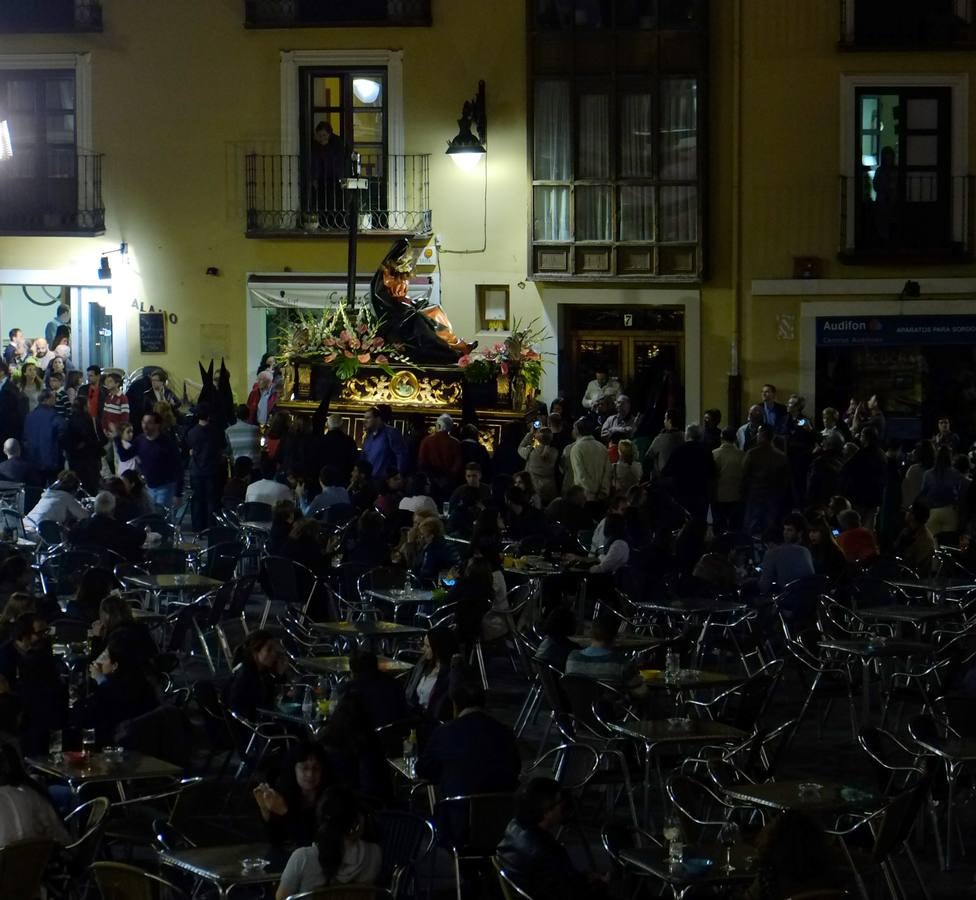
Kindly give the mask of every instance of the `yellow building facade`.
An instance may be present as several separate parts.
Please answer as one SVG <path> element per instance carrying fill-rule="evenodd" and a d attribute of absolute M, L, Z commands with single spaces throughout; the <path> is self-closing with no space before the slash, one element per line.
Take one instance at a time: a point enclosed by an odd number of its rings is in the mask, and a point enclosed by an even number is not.
<path fill-rule="evenodd" d="M 162 363 L 176 385 L 197 380 L 197 361 L 225 354 L 239 397 L 249 388 L 266 337 L 267 310 L 254 298 L 262 292 L 300 296 L 310 285 L 343 284 L 348 241 L 312 234 L 248 236 L 248 157 L 287 154 L 299 139 L 295 74 L 305 65 L 384 67 L 390 152 L 425 157 L 432 233 L 429 275 L 458 333 L 487 342 L 495 337 L 483 328 L 484 285 L 508 290 L 511 320 L 541 318 L 552 335 L 544 350 L 566 355 L 568 313 L 575 308 L 680 310 L 682 317 L 681 375 L 684 406 L 693 420 L 706 408 L 748 404 L 766 381 L 822 399 L 824 379 L 858 364 L 846 344 L 847 362 L 823 361 L 822 322 L 836 316 L 952 315 L 974 311 L 970 231 L 972 141 L 968 134 L 972 54 L 947 50 L 894 51 L 856 46 L 855 0 L 712 0 L 708 5 L 706 128 L 698 143 L 705 160 L 702 279 L 533 278 L 530 95 L 526 0 L 432 0 L 430 25 L 416 27 L 246 28 L 241 0 L 175 1 L 165 4 L 104 0 L 101 31 L 0 33 L 0 74 L 58 68 L 75 72 L 77 147 L 103 155 L 104 234 L 89 236 L 0 235 L 0 329 L 16 326 L 22 285 L 68 286 L 81 327 L 107 327 L 88 307 L 93 303 L 111 314 L 114 362 L 128 369 Z M 877 208 L 854 144 L 870 138 L 855 120 L 868 96 L 891 97 L 944 89 L 945 122 L 937 121 L 938 165 L 947 168 L 949 253 L 855 253 L 863 216 Z M 487 159 L 468 172 L 454 166 L 444 152 L 463 102 L 473 96 L 481 79 L 487 87 Z M 139 311 L 165 310 L 165 354 L 141 351 Z M 366 230 L 359 242 L 359 273 L 371 273 L 393 238 Z M 565 386 L 554 363 L 543 386 L 545 400 Z M 108 255 L 112 281 L 97 278 L 101 256 L 124 243 L 128 253 Z M 84 363 L 92 336 L 79 327 L 73 355 Z M 920 365 L 895 342 L 890 365 Z M 919 282 L 919 298 L 899 298 L 906 279 Z M 911 393 L 906 379 L 882 390 Z M 918 130 L 914 153 L 934 135 Z"/>

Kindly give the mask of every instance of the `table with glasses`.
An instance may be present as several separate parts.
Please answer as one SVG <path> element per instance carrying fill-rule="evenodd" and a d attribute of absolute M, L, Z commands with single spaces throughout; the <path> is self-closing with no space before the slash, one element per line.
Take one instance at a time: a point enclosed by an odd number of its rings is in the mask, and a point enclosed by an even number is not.
<path fill-rule="evenodd" d="M 88 754 L 67 752 L 55 755 L 27 757 L 25 761 L 27 767 L 52 779 L 64 782 L 76 796 L 85 785 L 114 783 L 121 799 L 125 799 L 125 784 L 132 782 L 161 779 L 179 779 L 183 773 L 182 768 L 151 756 L 125 750 L 119 759 L 110 759 L 102 752 Z"/>
<path fill-rule="evenodd" d="M 725 795 L 735 802 L 762 809 L 780 812 L 794 810 L 812 813 L 835 814 L 875 811 L 884 801 L 872 792 L 831 780 L 812 777 L 798 780 L 782 780 L 757 784 L 745 783 L 724 788 Z"/>
<path fill-rule="evenodd" d="M 348 674 L 350 670 L 348 654 L 337 656 L 323 656 L 301 657 L 296 659 L 295 664 L 298 668 L 313 674 L 329 676 L 339 676 Z M 411 671 L 414 664 L 404 660 L 399 660 L 386 657 L 378 657 L 378 667 L 381 672 L 394 675 L 399 675 Z"/>
<path fill-rule="evenodd" d="M 625 653 L 636 653 L 648 651 L 669 643 L 669 639 L 651 635 L 623 634 L 616 637 L 613 643 L 613 647 Z M 585 633 L 570 636 L 571 641 L 583 647 L 588 647 L 592 642 L 592 635 Z"/>
<path fill-rule="evenodd" d="M 643 682 L 649 689 L 660 690 L 670 690 L 678 692 L 729 688 L 743 684 L 747 680 L 745 676 L 721 672 L 696 669 L 680 669 L 669 676 L 665 671 L 654 669 L 644 669 L 639 672 Z"/>
<path fill-rule="evenodd" d="M 638 871 L 648 874 L 670 888 L 673 897 L 680 900 L 690 893 L 751 883 L 755 876 L 755 866 L 758 855 L 755 847 L 743 842 L 739 842 L 727 848 L 717 844 L 684 845 L 682 855 L 684 862 L 672 864 L 669 859 L 668 849 L 656 846 L 640 847 L 621 850 L 619 855 L 621 860 Z M 725 871 L 726 849 L 730 849 L 731 871 Z"/>
<path fill-rule="evenodd" d="M 871 671 L 873 663 L 877 660 L 891 658 L 930 657 L 936 653 L 938 648 L 934 643 L 872 637 L 853 640 L 830 640 L 820 641 L 818 646 L 836 655 L 845 655 L 860 660 L 862 668 L 862 728 L 870 722 Z"/>
<path fill-rule="evenodd" d="M 180 850 L 160 852 L 159 858 L 160 863 L 190 874 L 215 886 L 219 897 L 224 898 L 238 887 L 274 884 L 279 882 L 291 851 L 265 843 L 254 843 L 209 847 L 197 847 Z M 256 863 L 248 868 L 244 866 L 245 859 Z M 263 861 L 267 865 L 261 866 L 256 861 Z"/>
<path fill-rule="evenodd" d="M 391 606 L 393 610 L 393 618 L 396 622 L 402 608 L 408 609 L 413 607 L 415 611 L 422 606 L 427 606 L 433 604 L 433 590 L 407 587 L 395 588 L 371 589 L 366 592 L 374 601 Z"/>
<path fill-rule="evenodd" d="M 312 626 L 323 634 L 346 638 L 372 649 L 378 642 L 386 640 L 394 641 L 409 638 L 418 638 L 426 634 L 426 629 L 394 622 L 365 620 L 353 622 L 345 621 L 317 622 Z"/>
<path fill-rule="evenodd" d="M 431 783 L 425 781 L 417 776 L 415 765 L 411 766 L 404 757 L 387 758 L 388 765 L 404 780 L 411 785 L 411 796 L 414 791 L 424 789 L 430 810 L 432 813 L 437 801 L 435 786 Z"/>

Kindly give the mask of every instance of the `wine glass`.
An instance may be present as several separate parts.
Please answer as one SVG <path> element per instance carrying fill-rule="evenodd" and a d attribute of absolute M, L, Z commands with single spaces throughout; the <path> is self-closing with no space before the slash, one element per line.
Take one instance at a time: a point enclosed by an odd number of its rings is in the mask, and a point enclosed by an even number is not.
<path fill-rule="evenodd" d="M 83 729 L 82 742 L 83 750 L 85 754 L 86 758 L 90 758 L 94 751 L 96 746 L 96 732 L 94 728 Z"/>
<path fill-rule="evenodd" d="M 735 871 L 735 867 L 732 865 L 731 858 L 732 847 L 741 840 L 741 833 L 739 825 L 735 822 L 730 820 L 724 823 L 719 832 L 719 841 L 726 851 L 726 858 L 724 870 L 726 874 L 730 874 Z"/>
<path fill-rule="evenodd" d="M 682 862 L 684 842 L 684 834 L 680 817 L 673 812 L 664 819 L 663 836 L 668 846 L 668 858 L 670 863 L 675 864 Z"/>

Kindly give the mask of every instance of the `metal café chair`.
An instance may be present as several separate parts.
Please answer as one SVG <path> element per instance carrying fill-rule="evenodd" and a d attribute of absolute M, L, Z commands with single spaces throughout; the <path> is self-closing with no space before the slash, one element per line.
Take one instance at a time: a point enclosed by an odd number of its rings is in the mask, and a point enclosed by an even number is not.
<path fill-rule="evenodd" d="M 72 900 L 76 897 L 85 898 L 88 890 L 89 867 L 94 861 L 100 847 L 110 803 L 107 797 L 97 797 L 77 807 L 66 816 L 64 822 L 67 829 L 74 839 L 56 851 L 53 869 L 46 875 L 45 882 L 49 895 L 66 900 Z"/>
<path fill-rule="evenodd" d="M 141 900 L 190 900 L 189 896 L 170 881 L 135 866 L 116 862 L 100 861 L 92 864 L 91 872 L 103 900 L 132 900 L 137 897 Z"/>
<path fill-rule="evenodd" d="M 533 900 L 532 896 L 516 884 L 512 877 L 503 867 L 501 862 L 497 857 L 493 857 L 492 861 L 498 880 L 499 886 L 503 900 Z"/>

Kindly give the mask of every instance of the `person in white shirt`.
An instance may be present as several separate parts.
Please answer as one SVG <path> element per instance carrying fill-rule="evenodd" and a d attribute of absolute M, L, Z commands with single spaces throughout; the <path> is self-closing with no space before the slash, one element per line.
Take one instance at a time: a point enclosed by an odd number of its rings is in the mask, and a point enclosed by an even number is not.
<path fill-rule="evenodd" d="M 606 365 L 601 365 L 597 367 L 594 379 L 589 382 L 581 402 L 583 407 L 588 410 L 594 409 L 603 397 L 610 397 L 614 399 L 621 393 L 620 381 L 610 378 Z"/>
<path fill-rule="evenodd" d="M 0 847 L 27 840 L 48 840 L 64 845 L 70 840 L 67 830 L 55 811 L 50 801 L 26 773 L 18 751 L 12 742 L 3 739 L 0 743 Z M 6 679 L 0 678 L 5 686 Z"/>
<path fill-rule="evenodd" d="M 615 497 L 611 500 L 607 510 L 607 515 L 598 522 L 593 532 L 590 545 L 590 551 L 593 556 L 598 556 L 602 550 L 605 542 L 605 530 L 608 517 L 615 515 L 623 516 L 629 506 L 626 496 L 620 495 Z"/>
<path fill-rule="evenodd" d="M 422 473 L 416 473 L 408 479 L 407 494 L 400 500 L 398 508 L 412 513 L 422 510 L 428 510 L 435 515 L 439 514 L 437 503 L 430 495 L 431 487 L 430 479 Z"/>
<path fill-rule="evenodd" d="M 37 534 L 43 521 L 52 521 L 62 525 L 68 522 L 87 518 L 89 513 L 74 496 L 80 485 L 80 481 L 75 473 L 69 470 L 64 470 L 59 475 L 58 480 L 43 492 L 37 504 L 24 516 L 25 528 Z"/>
<path fill-rule="evenodd" d="M 574 424 L 574 432 L 578 438 L 564 452 L 568 459 L 564 481 L 564 489 L 573 484 L 577 484 L 584 488 L 587 501 L 592 502 L 608 495 L 610 480 L 610 467 L 607 448 L 593 437 L 594 424 L 591 419 L 581 418 Z"/>
<path fill-rule="evenodd" d="M 254 502 L 267 503 L 273 507 L 277 502 L 284 500 L 295 502 L 295 495 L 291 488 L 275 480 L 276 469 L 275 462 L 266 459 L 262 464 L 261 471 L 262 478 L 248 486 L 245 495 L 245 502 Z"/>
<path fill-rule="evenodd" d="M 627 534 L 626 524 L 623 516 L 614 514 L 607 516 L 604 525 L 604 547 L 598 555 L 599 562 L 589 569 L 590 574 L 613 574 L 628 564 L 630 552 L 630 548 L 626 538 Z"/>
<path fill-rule="evenodd" d="M 249 457 L 255 464 L 260 461 L 260 427 L 249 422 L 250 414 L 247 405 L 241 404 L 236 407 L 237 422 L 226 428 L 225 432 L 230 458 L 235 460 L 243 456 Z"/>

